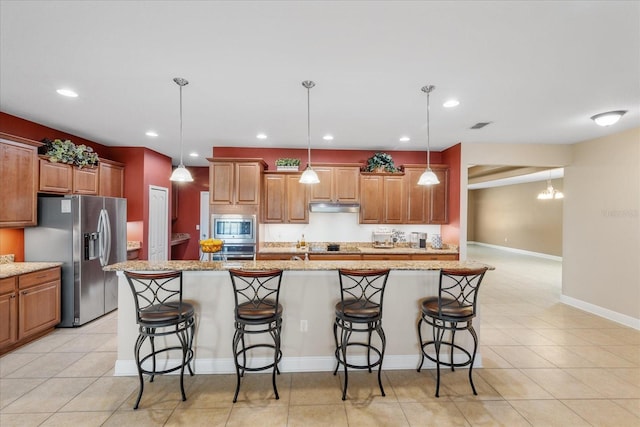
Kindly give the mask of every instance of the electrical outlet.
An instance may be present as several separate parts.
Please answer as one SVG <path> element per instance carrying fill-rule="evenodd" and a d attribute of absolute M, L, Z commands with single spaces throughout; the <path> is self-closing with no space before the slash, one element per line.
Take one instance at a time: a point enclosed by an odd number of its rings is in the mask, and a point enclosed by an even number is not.
<path fill-rule="evenodd" d="M 303 332 L 307 332 L 308 330 L 308 321 L 306 320 L 300 320 L 300 331 Z"/>

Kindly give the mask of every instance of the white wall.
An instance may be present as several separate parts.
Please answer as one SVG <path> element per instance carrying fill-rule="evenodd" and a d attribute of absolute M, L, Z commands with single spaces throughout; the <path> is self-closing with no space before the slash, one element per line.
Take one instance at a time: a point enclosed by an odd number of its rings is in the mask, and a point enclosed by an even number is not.
<path fill-rule="evenodd" d="M 622 133 L 573 145 L 573 162 L 565 171 L 564 227 L 563 301 L 640 329 L 640 127 Z"/>
<path fill-rule="evenodd" d="M 307 242 L 371 242 L 372 232 L 380 227 L 380 225 L 370 224 L 358 224 L 358 213 L 327 213 L 309 212 L 309 224 L 264 224 L 260 232 L 261 242 L 297 242 L 304 233 Z M 384 226 L 390 229 L 396 229 L 405 232 L 408 240 L 410 232 L 427 232 L 429 240 L 432 234 L 440 234 L 440 225 L 400 225 L 390 224 Z"/>

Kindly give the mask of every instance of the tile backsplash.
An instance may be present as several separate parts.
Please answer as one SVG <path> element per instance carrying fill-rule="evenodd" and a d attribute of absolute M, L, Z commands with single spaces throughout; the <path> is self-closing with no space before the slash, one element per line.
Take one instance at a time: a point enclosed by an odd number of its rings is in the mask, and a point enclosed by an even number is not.
<path fill-rule="evenodd" d="M 3 255 L 0 255 L 0 264 L 11 263 L 13 263 L 15 258 L 15 255 L 13 254 L 7 254 Z"/>

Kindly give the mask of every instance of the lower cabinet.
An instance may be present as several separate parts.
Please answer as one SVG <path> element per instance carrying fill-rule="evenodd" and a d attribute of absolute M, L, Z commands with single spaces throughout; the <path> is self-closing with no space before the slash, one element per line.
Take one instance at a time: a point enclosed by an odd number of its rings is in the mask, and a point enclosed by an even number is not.
<path fill-rule="evenodd" d="M 343 260 L 347 261 L 362 260 L 367 261 L 371 260 L 390 261 L 426 260 L 443 261 L 447 261 L 458 260 L 459 254 L 411 254 L 407 253 L 381 254 L 373 254 L 365 253 L 361 254 L 355 253 L 318 253 L 308 252 L 309 260 L 316 261 Z M 268 253 L 262 254 L 258 253 L 256 257 L 259 260 L 291 260 L 295 254 L 291 253 L 286 254 L 282 253 Z M 304 254 L 297 254 L 297 257 L 304 258 Z"/>
<path fill-rule="evenodd" d="M 61 283 L 60 278 L 61 271 L 60 266 L 38 271 L 0 280 L 0 352 L 7 351 L 25 343 L 44 332 L 56 326 L 60 321 Z"/>

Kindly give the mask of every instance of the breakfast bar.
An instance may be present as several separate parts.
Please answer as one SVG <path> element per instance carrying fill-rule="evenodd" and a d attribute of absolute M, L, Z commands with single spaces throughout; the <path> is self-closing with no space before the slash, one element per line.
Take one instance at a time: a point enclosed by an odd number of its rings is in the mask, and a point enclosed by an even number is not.
<path fill-rule="evenodd" d="M 194 304 L 196 310 L 195 357 L 196 373 L 211 374 L 235 372 L 232 351 L 234 312 L 234 298 L 228 269 L 266 270 L 279 269 L 284 270 L 280 299 L 283 306 L 282 347 L 283 356 L 279 367 L 282 372 L 331 371 L 335 368 L 335 344 L 332 327 L 335 316 L 334 306 L 340 297 L 338 269 L 391 269 L 384 297 L 383 323 L 387 341 L 384 369 L 415 369 L 418 364 L 420 352 L 416 330 L 416 324 L 420 312 L 418 304 L 419 299 L 437 294 L 439 272 L 442 268 L 465 269 L 491 266 L 471 261 L 317 261 L 310 260 L 289 261 L 165 261 L 161 262 L 131 261 L 105 266 L 105 270 L 118 271 L 118 350 L 115 372 L 117 376 L 138 375 L 132 353 L 137 335 L 134 301 L 123 271 L 151 272 L 177 270 L 183 272 L 184 298 Z M 472 343 L 471 338 L 461 334 L 455 340 L 467 349 Z M 474 320 L 474 327 L 480 336 L 481 315 Z M 481 366 L 482 360 L 479 352 L 474 365 Z M 263 362 L 258 354 L 255 359 L 258 364 Z M 484 286 L 490 286 L 490 280 L 485 280 Z"/>

